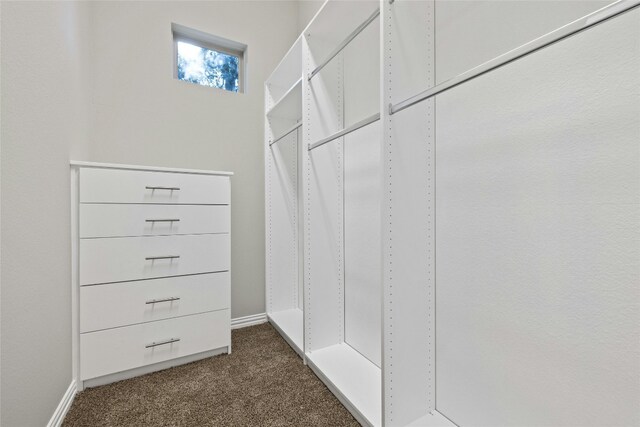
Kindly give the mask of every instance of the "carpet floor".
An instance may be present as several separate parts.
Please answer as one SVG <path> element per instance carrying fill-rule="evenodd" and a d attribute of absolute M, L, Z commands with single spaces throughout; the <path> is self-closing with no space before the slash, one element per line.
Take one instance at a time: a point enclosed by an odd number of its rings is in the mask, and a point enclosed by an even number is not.
<path fill-rule="evenodd" d="M 63 427 L 88 426 L 130 427 L 135 426 L 359 426 L 351 415 L 268 323 L 232 331 L 232 354 L 213 357 L 185 365 L 95 388 L 87 389 L 77 395 L 63 423 Z"/>

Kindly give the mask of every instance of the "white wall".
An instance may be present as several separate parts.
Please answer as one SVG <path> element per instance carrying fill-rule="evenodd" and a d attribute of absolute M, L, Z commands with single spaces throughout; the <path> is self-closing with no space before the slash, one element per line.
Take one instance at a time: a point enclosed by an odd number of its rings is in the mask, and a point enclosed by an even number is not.
<path fill-rule="evenodd" d="M 298 34 L 300 34 L 309 23 L 324 3 L 324 0 L 298 0 Z"/>
<path fill-rule="evenodd" d="M 232 318 L 265 312 L 264 285 L 264 168 L 262 144 L 263 136 L 263 83 L 297 37 L 297 3 L 273 1 L 239 2 L 196 2 L 168 1 L 164 2 L 95 2 L 92 7 L 92 118 L 89 142 L 89 160 L 97 161 L 233 171 L 232 188 Z M 248 81 L 246 93 L 236 94 L 179 81 L 173 78 L 172 22 L 248 44 Z"/>
<path fill-rule="evenodd" d="M 86 91 L 88 17 L 86 4 L 72 3 L 2 2 L 1 115 L 1 182 L 2 204 L 1 227 L 2 241 L 1 362 L 2 416 L 0 424 L 4 426 L 41 426 L 47 423 L 71 381 L 71 349 L 69 175 L 68 158 L 83 157 L 86 138 Z"/>
<path fill-rule="evenodd" d="M 45 425 L 71 382 L 69 159 L 211 169 L 233 170 L 233 239 L 233 317 L 264 312 L 263 82 L 297 37 L 298 6 L 296 1 L 218 2 L 1 2 L 2 95 L 1 208 L 2 259 L 1 346 L 1 425 Z M 171 21 L 249 44 L 249 77 L 247 94 L 237 95 L 173 80 Z"/>
<path fill-rule="evenodd" d="M 519 0 L 515 1 L 471 0 L 454 1 L 448 0 L 436 0 L 436 84 L 440 83 L 520 46 L 530 41 L 610 4 L 613 0 Z"/>

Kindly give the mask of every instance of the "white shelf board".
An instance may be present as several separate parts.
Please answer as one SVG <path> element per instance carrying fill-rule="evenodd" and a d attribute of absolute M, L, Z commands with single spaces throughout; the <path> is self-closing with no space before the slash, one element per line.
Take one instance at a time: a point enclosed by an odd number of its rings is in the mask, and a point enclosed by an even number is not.
<path fill-rule="evenodd" d="M 343 343 L 306 353 L 309 365 L 339 399 L 352 413 L 358 421 L 366 425 L 380 426 L 382 414 L 381 397 L 381 369 L 347 344 Z"/>
<path fill-rule="evenodd" d="M 266 113 L 267 117 L 275 117 L 295 120 L 299 120 L 302 115 L 302 77 L 300 77 L 274 105 L 270 110 Z"/>
<path fill-rule="evenodd" d="M 269 320 L 296 352 L 302 356 L 303 354 L 303 312 L 299 309 L 296 308 L 268 314 Z"/>
<path fill-rule="evenodd" d="M 291 86 L 292 83 L 299 78 L 302 73 L 302 36 L 300 35 L 289 50 L 285 55 L 265 82 L 269 85 L 273 85 L 286 88 Z"/>
<path fill-rule="evenodd" d="M 407 427 L 458 427 L 454 423 L 437 411 L 433 411 L 433 412 L 422 417 L 410 423 Z"/>
<path fill-rule="evenodd" d="M 70 160 L 70 166 L 77 167 L 99 168 L 104 169 L 118 169 L 142 171 L 155 171 L 159 172 L 182 173 L 192 174 L 211 175 L 232 176 L 234 172 L 188 169 L 180 168 L 156 167 L 137 165 L 102 163 Z"/>

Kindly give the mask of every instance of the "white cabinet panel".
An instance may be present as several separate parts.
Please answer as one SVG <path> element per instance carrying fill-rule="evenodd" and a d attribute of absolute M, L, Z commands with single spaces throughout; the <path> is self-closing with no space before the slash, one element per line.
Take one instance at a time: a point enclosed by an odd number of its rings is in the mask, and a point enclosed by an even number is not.
<path fill-rule="evenodd" d="M 267 208 L 269 217 L 267 249 L 268 263 L 267 310 L 269 314 L 296 307 L 298 302 L 298 229 L 299 225 L 298 208 L 298 177 L 297 146 L 298 140 L 296 134 L 292 133 L 270 148 L 270 155 L 268 159 L 268 178 L 269 191 L 267 203 Z"/>
<path fill-rule="evenodd" d="M 228 177 L 221 176 L 144 171 L 89 168 L 80 169 L 79 198 L 80 203 L 164 203 L 187 204 L 230 204 L 230 182 Z"/>
<path fill-rule="evenodd" d="M 344 309 L 345 313 L 345 341 L 379 367 L 381 363 L 381 316 L 382 310 L 381 251 L 380 206 L 381 200 L 380 159 L 381 143 L 380 126 L 378 121 L 345 137 L 344 207 L 345 293 Z"/>
<path fill-rule="evenodd" d="M 228 233 L 230 229 L 230 206 L 191 205 L 118 204 L 80 204 L 80 238 L 117 237 L 157 235 L 200 234 L 213 233 Z"/>
<path fill-rule="evenodd" d="M 221 271 L 230 269 L 229 234 L 135 237 L 96 239 L 80 239 L 80 285 L 114 282 Z"/>
<path fill-rule="evenodd" d="M 80 292 L 80 333 L 116 327 L 229 308 L 230 296 L 230 277 L 229 272 L 216 273 L 157 279 L 81 287 Z"/>
<path fill-rule="evenodd" d="M 230 342 L 230 320 L 229 309 L 212 312 L 146 323 L 84 334 L 80 336 L 81 367 L 81 379 L 86 380 L 151 364 L 228 346 Z M 170 341 L 175 342 L 161 344 Z"/>
<path fill-rule="evenodd" d="M 343 198 L 342 172 L 343 168 L 343 146 L 340 141 L 333 141 L 308 152 L 308 160 L 305 166 L 308 170 L 306 197 L 305 228 L 305 287 L 306 295 L 305 306 L 306 326 L 314 325 L 314 331 L 311 335 L 308 328 L 305 337 L 305 351 L 312 351 L 344 341 L 344 291 Z"/>

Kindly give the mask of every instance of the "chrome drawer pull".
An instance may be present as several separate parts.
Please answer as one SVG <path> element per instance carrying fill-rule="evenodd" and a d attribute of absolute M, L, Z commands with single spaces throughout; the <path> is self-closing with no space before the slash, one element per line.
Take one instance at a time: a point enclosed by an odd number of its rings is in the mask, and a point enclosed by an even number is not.
<path fill-rule="evenodd" d="M 145 302 L 145 304 L 153 304 L 165 302 L 171 302 L 180 300 L 180 297 L 168 297 L 170 298 L 158 299 L 153 299 Z"/>
<path fill-rule="evenodd" d="M 146 219 L 145 222 L 155 223 L 156 222 L 180 222 L 180 219 Z"/>
<path fill-rule="evenodd" d="M 166 256 L 162 256 L 146 257 L 145 260 L 149 261 L 149 260 L 153 261 L 154 260 L 175 259 L 179 259 L 180 257 L 180 255 L 170 255 Z"/>
<path fill-rule="evenodd" d="M 150 190 L 160 190 L 175 191 L 179 191 L 180 189 L 180 187 L 172 187 L 154 186 L 146 186 L 145 189 Z"/>
<path fill-rule="evenodd" d="M 152 348 L 158 346 L 174 343 L 180 341 L 180 338 L 172 338 L 164 341 L 154 342 L 153 342 L 150 344 L 145 345 L 145 348 Z"/>

